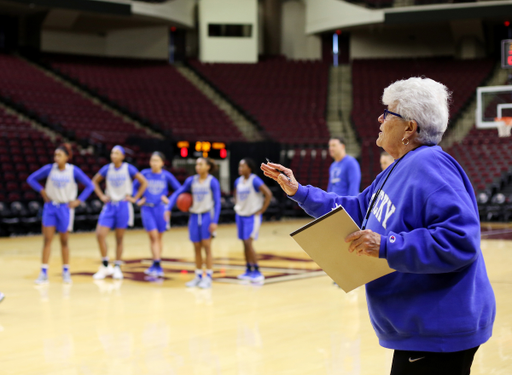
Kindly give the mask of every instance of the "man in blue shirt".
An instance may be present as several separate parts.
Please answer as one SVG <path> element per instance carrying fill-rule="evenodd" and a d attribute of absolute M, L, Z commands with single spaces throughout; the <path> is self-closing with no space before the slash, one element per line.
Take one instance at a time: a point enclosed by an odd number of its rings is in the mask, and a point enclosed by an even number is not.
<path fill-rule="evenodd" d="M 361 181 L 361 173 L 359 164 L 355 158 L 346 154 L 345 143 L 341 137 L 332 137 L 329 142 L 329 154 L 334 160 L 329 169 L 329 180 L 327 192 L 333 192 L 341 196 L 355 196 L 359 194 Z"/>

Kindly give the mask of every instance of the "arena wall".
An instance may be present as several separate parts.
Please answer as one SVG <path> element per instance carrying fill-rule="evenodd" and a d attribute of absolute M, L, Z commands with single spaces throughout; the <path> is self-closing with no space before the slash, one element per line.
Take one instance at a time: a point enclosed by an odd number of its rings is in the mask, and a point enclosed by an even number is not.
<path fill-rule="evenodd" d="M 232 62 L 253 63 L 258 61 L 258 7 L 257 0 L 202 0 L 199 4 L 199 22 L 200 60 L 203 62 Z M 252 32 L 251 37 L 208 37 L 208 24 L 248 24 L 252 25 Z"/>
<path fill-rule="evenodd" d="M 104 34 L 90 34 L 59 31 L 43 30 L 42 35 L 42 44 L 41 49 L 45 52 L 52 52 L 93 55 L 100 56 L 120 57 L 154 59 L 161 59 L 166 60 L 168 57 L 168 29 L 164 26 L 156 27 L 134 28 L 128 29 L 114 30 Z"/>
<path fill-rule="evenodd" d="M 317 60 L 321 59 L 321 38 L 317 35 L 308 35 L 305 28 L 306 18 L 306 5 L 302 0 L 297 1 L 290 1 L 284 2 L 282 6 L 282 23 L 281 46 L 282 54 L 291 60 Z"/>
<path fill-rule="evenodd" d="M 379 25 L 351 31 L 350 44 L 350 55 L 351 59 L 374 58 L 428 57 L 441 56 L 456 56 L 456 45 L 452 33 L 451 26 L 447 23 L 434 25 L 433 24 L 423 25 L 419 25 L 415 27 L 405 26 L 389 26 Z"/>

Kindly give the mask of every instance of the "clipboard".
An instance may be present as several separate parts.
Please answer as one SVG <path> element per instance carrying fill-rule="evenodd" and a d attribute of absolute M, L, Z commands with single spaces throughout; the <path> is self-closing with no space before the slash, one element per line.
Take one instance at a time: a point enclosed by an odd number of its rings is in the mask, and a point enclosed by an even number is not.
<path fill-rule="evenodd" d="M 291 233 L 290 235 L 309 256 L 347 293 L 358 287 L 395 271 L 389 267 L 386 259 L 375 258 L 366 256 L 359 256 L 355 253 L 349 253 L 348 249 L 350 244 L 344 240 L 348 235 L 360 229 L 343 207 L 339 206 L 330 212 L 320 217 Z"/>

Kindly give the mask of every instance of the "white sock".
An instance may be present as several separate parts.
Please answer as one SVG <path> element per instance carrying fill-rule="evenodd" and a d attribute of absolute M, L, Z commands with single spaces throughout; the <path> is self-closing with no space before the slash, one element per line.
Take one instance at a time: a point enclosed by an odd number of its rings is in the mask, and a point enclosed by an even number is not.
<path fill-rule="evenodd" d="M 41 271 L 45 273 L 47 273 L 48 268 L 48 264 L 42 264 L 41 267 Z"/>
<path fill-rule="evenodd" d="M 201 269 L 196 269 L 195 271 L 195 275 L 201 277 L 203 276 L 203 270 Z"/>
<path fill-rule="evenodd" d="M 213 272 L 213 270 L 209 269 L 207 269 L 206 272 L 207 276 L 211 278 L 212 278 Z"/>

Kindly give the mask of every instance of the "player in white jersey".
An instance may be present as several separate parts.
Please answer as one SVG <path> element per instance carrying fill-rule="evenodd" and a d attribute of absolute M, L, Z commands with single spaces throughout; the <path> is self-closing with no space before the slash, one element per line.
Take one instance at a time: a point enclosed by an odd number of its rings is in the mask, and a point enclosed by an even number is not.
<path fill-rule="evenodd" d="M 191 287 L 210 288 L 212 284 L 213 269 L 213 262 L 211 250 L 211 240 L 216 230 L 220 214 L 221 202 L 220 204 L 221 195 L 219 182 L 215 177 L 209 174 L 214 172 L 216 168 L 214 161 L 209 158 L 197 158 L 195 170 L 196 168 L 197 175 L 188 178 L 180 189 L 176 190 L 171 197 L 169 203 L 166 208 L 166 219 L 170 221 L 170 215 L 178 196 L 185 192 L 191 192 L 193 197 L 193 203 L 190 211 L 189 226 L 188 224 L 190 240 L 194 243 L 196 270 L 194 279 L 186 284 L 187 287 Z M 203 265 L 202 248 L 204 248 L 206 257 L 206 276 L 203 278 Z"/>
<path fill-rule="evenodd" d="M 238 232 L 238 238 L 243 241 L 245 258 L 247 267 L 246 272 L 238 276 L 239 279 L 250 280 L 256 282 L 260 282 L 264 280 L 264 276 L 260 272 L 255 251 L 253 245 L 253 241 L 257 239 L 262 219 L 262 215 L 268 207 L 272 198 L 272 194 L 270 190 L 258 176 L 253 173 L 256 169 L 255 163 L 251 159 L 245 158 L 239 162 L 238 172 L 240 176 L 235 182 L 235 189 L 234 194 L 236 202 L 234 209 L 236 213 L 236 220 Z"/>
<path fill-rule="evenodd" d="M 44 200 L 44 204 L 42 220 L 42 230 L 44 241 L 41 272 L 35 283 L 40 284 L 48 282 L 48 266 L 51 250 L 51 242 L 57 230 L 60 235 L 63 265 L 63 282 L 71 283 L 71 277 L 69 269 L 69 250 L 68 243 L 69 231 L 73 230 L 74 209 L 87 199 L 93 190 L 93 184 L 80 168 L 67 163 L 72 157 L 71 147 L 65 143 L 56 149 L 54 155 L 54 163 L 45 166 L 31 174 L 26 181 L 35 190 L 40 193 Z M 77 181 L 83 184 L 85 188 L 78 198 Z M 46 187 L 41 186 L 38 181 L 46 178 Z"/>
<path fill-rule="evenodd" d="M 123 162 L 125 155 L 123 146 L 115 145 L 110 153 L 111 163 L 101 168 L 100 170 L 93 178 L 94 189 L 99 198 L 105 203 L 99 217 L 96 230 L 96 234 L 102 259 L 102 264 L 97 273 L 93 274 L 93 278 L 99 280 L 111 275 L 115 279 L 122 279 L 123 275 L 120 267 L 122 262 L 123 244 L 123 239 L 125 231 L 128 226 L 133 226 L 133 203 L 140 199 L 147 186 L 147 181 L 141 173 L 133 165 Z M 116 241 L 116 260 L 113 268 L 109 263 L 107 248 L 106 237 L 111 229 L 115 229 Z M 132 196 L 133 192 L 133 179 L 136 179 L 140 184 L 139 188 L 136 194 Z M 99 185 L 104 178 L 106 181 L 106 189 L 104 194 Z"/>

